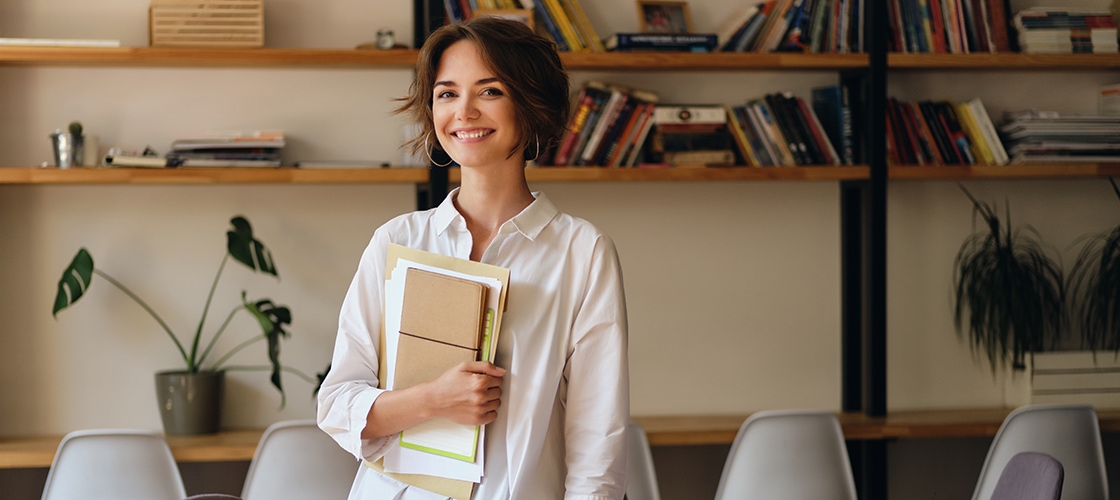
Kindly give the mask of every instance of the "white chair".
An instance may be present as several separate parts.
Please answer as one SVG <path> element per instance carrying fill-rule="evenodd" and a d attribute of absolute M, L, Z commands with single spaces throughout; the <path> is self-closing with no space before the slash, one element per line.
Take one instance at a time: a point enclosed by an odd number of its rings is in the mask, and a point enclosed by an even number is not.
<path fill-rule="evenodd" d="M 182 500 L 186 494 L 180 473 L 169 447 L 161 434 L 140 430 L 120 430 L 101 429 L 70 432 L 62 440 L 49 469 L 42 500 L 113 500 L 132 499 L 155 500 Z"/>
<path fill-rule="evenodd" d="M 1024 451 L 1044 453 L 1058 460 L 1064 468 L 1062 498 L 1073 500 L 1108 500 L 1108 485 L 1097 414 L 1090 405 L 1034 405 L 1021 407 L 1011 412 L 1005 419 L 991 444 L 972 498 L 976 500 L 990 500 L 996 488 L 999 477 L 1013 456 Z"/>
<path fill-rule="evenodd" d="M 278 422 L 268 427 L 262 436 L 250 465 L 241 495 L 243 500 L 267 500 L 346 499 L 358 469 L 359 464 L 355 458 L 341 448 L 311 420 Z"/>
<path fill-rule="evenodd" d="M 801 410 L 774 410 L 754 413 L 742 424 L 734 441 L 724 467 L 716 494 L 716 500 L 761 499 L 835 500 L 853 500 L 857 499 L 852 470 L 842 432 L 836 415 L 830 412 Z"/>
<path fill-rule="evenodd" d="M 627 427 L 629 452 L 628 469 L 628 481 L 625 496 L 627 500 L 660 500 L 659 488 L 650 447 L 645 431 L 637 422 L 631 421 Z"/>

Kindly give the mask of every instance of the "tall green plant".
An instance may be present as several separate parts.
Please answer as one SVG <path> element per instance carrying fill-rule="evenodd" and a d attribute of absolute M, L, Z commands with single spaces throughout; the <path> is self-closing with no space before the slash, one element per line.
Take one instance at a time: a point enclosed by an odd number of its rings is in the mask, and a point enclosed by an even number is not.
<path fill-rule="evenodd" d="M 1027 354 L 1053 348 L 1066 322 L 1063 306 L 1065 291 L 1060 263 L 1047 255 L 1038 233 L 1030 225 L 1012 229 L 1009 204 L 1005 206 L 1006 224 L 1002 224 L 993 206 L 977 200 L 962 184 L 961 188 L 973 204 L 973 219 L 974 231 L 979 216 L 985 227 L 969 236 L 960 247 L 954 263 L 955 279 L 955 324 L 958 336 L 966 335 L 974 351 L 985 355 L 993 371 L 1008 364 L 1013 370 L 1023 370 Z"/>
<path fill-rule="evenodd" d="M 1110 350 L 1120 353 L 1120 225 L 1112 229 L 1080 238 L 1084 243 L 1069 275 L 1070 309 L 1073 322 L 1079 327 L 1083 344 L 1091 350 Z M 1120 199 L 1120 189 L 1113 178 L 1108 178 L 1115 193 Z"/>
<path fill-rule="evenodd" d="M 60 278 L 52 313 L 57 318 L 58 313 L 77 302 L 92 286 L 94 274 L 117 288 L 143 308 L 161 327 L 175 345 L 185 364 L 185 371 L 195 373 L 202 370 L 218 340 L 238 312 L 245 311 L 254 317 L 261 329 L 261 334 L 252 336 L 234 347 L 210 365 L 208 370 L 271 370 L 270 382 L 281 393 L 283 406 L 284 391 L 280 371 L 292 373 L 311 383 L 316 382 L 298 370 L 282 366 L 280 359 L 280 339 L 291 337 L 285 326 L 291 324 L 291 314 L 288 307 L 275 304 L 269 299 L 249 300 L 246 292 L 242 290 L 240 303 L 235 305 L 209 339 L 205 347 L 200 349 L 204 328 L 214 294 L 227 262 L 232 258 L 252 270 L 279 278 L 270 252 L 265 245 L 254 237 L 250 223 L 242 215 L 230 219 L 232 227 L 227 233 L 227 247 L 207 296 L 201 317 L 187 345 L 146 302 L 119 281 L 95 266 L 92 256 L 85 248 L 80 248 Z M 261 342 L 265 342 L 269 366 L 225 366 L 226 362 L 235 354 L 249 346 Z"/>

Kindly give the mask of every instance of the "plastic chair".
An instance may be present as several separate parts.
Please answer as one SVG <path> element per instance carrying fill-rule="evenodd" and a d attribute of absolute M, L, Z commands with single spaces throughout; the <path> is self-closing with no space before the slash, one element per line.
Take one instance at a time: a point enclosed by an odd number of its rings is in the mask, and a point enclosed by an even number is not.
<path fill-rule="evenodd" d="M 188 497 L 183 500 L 241 500 L 240 497 L 235 496 L 226 494 L 216 493 L 205 493 L 203 494 L 199 494 Z"/>
<path fill-rule="evenodd" d="M 837 500 L 853 500 L 857 498 L 849 456 L 838 420 L 833 413 L 820 411 L 778 410 L 753 413 L 742 425 L 734 441 L 724 467 L 716 494 L 716 500 L 760 499 Z"/>
<path fill-rule="evenodd" d="M 1036 452 L 1021 452 L 1012 457 L 1001 473 L 990 500 L 1060 500 L 1063 486 L 1064 471 L 1061 463 L 1050 455 Z"/>
<path fill-rule="evenodd" d="M 180 473 L 170 449 L 162 435 L 151 431 L 100 429 L 75 431 L 68 434 L 62 439 L 49 470 L 42 497 L 43 500 L 70 500 L 74 499 L 95 500 L 143 499 L 148 500 L 182 500 L 186 494 Z"/>
<path fill-rule="evenodd" d="M 358 469 L 359 464 L 355 458 L 341 448 L 311 420 L 278 422 L 268 427 L 262 436 L 250 465 L 241 495 L 244 500 L 274 500 L 343 499 L 347 498 Z"/>
<path fill-rule="evenodd" d="M 628 469 L 628 481 L 625 496 L 626 500 L 660 500 L 660 496 L 654 464 L 646 433 L 642 427 L 637 422 L 631 421 L 627 427 L 629 452 Z"/>
<path fill-rule="evenodd" d="M 1013 456 L 1021 452 L 1030 451 L 1044 453 L 1058 460 L 1064 468 L 1064 481 L 1062 497 L 1073 500 L 1108 500 L 1108 485 L 1098 420 L 1095 410 L 1089 405 L 1036 405 L 1021 407 L 1011 412 L 1005 419 L 990 446 L 972 500 L 990 500 L 1000 476 Z"/>

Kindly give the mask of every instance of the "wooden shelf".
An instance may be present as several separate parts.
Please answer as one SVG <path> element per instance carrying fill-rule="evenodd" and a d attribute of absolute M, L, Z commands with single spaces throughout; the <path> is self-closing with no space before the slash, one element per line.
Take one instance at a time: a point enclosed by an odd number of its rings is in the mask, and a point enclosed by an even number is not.
<path fill-rule="evenodd" d="M 18 47 L 6 46 L 0 48 L 0 65 L 91 65 L 199 67 L 221 67 L 225 66 L 248 67 L 335 66 L 372 66 L 392 68 L 413 68 L 419 51 L 408 49 L 383 50 L 323 49 L 285 49 L 273 48 L 251 49 L 223 48 L 172 48 L 138 47 L 103 48 L 49 47 Z"/>
<path fill-rule="evenodd" d="M 871 418 L 855 413 L 843 413 L 838 415 L 845 437 L 850 440 L 906 439 L 993 437 L 1011 409 L 988 408 L 982 409 L 912 411 L 895 412 L 884 418 Z M 633 417 L 646 431 L 650 445 L 657 446 L 727 445 L 732 443 L 739 428 L 749 415 Z M 166 438 L 177 461 L 182 462 L 250 461 L 264 430 L 233 430 L 205 436 L 170 436 Z M 62 436 L 0 438 L 0 469 L 49 467 Z M 1120 410 L 1098 410 L 1101 431 L 1108 433 L 1120 432 Z"/>
<path fill-rule="evenodd" d="M 113 48 L 39 47 L 7 47 L 0 47 L 0 65 L 92 65 L 200 67 L 267 67 L 320 66 L 413 68 L 419 52 L 411 49 L 380 50 L 263 48 L 259 49 L 126 47 Z M 629 52 L 623 53 L 575 53 L 565 52 L 560 54 L 567 68 L 573 70 L 624 70 L 628 71 L 715 70 L 737 71 L 766 69 L 779 70 L 832 70 L 868 67 L 869 60 L 866 54 L 812 54 L 778 53 L 768 54 L 734 53 Z"/>
<path fill-rule="evenodd" d="M 938 54 L 890 53 L 888 57 L 888 67 L 892 69 L 976 70 L 1034 70 L 1055 69 L 1078 70 L 1105 70 L 1120 69 L 1120 54 L 1031 54 L 1013 53 L 981 54 Z"/>
<path fill-rule="evenodd" d="M 11 184 L 247 184 L 251 183 L 270 184 L 325 184 L 358 183 L 423 183 L 428 181 L 428 170 L 424 168 L 397 167 L 360 169 L 304 169 L 283 167 L 279 168 L 74 168 L 67 169 L 49 168 L 0 168 L 0 185 Z"/>
<path fill-rule="evenodd" d="M 658 52 L 635 52 L 577 53 L 563 52 L 561 57 L 567 69 L 588 71 L 599 70 L 617 71 L 621 70 L 634 71 L 706 70 L 729 71 L 758 70 L 836 70 L 868 67 L 870 58 L 865 54 L 812 54 L 790 53 L 742 53 L 724 52 L 702 53 Z"/>
<path fill-rule="evenodd" d="M 1084 163 L 1086 164 L 1023 164 L 996 166 L 891 166 L 888 171 L 888 177 L 893 180 L 939 180 L 962 179 L 1014 179 L 1095 177 L 1120 175 L 1120 163 L 1108 164 Z"/>
<path fill-rule="evenodd" d="M 860 166 L 832 167 L 689 167 L 667 168 L 607 168 L 585 167 L 546 167 L 530 168 L 526 170 L 527 179 L 531 182 L 623 182 L 646 181 L 763 181 L 767 180 L 820 181 L 852 180 L 867 179 L 869 175 L 869 168 Z M 449 177 L 452 182 L 459 182 L 459 169 L 452 169 L 449 173 Z"/>

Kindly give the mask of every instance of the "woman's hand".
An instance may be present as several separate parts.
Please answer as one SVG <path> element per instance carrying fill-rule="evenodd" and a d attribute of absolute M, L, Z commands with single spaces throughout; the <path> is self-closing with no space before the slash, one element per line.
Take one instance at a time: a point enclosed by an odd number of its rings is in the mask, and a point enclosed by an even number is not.
<path fill-rule="evenodd" d="M 447 418 L 457 423 L 467 425 L 483 425 L 493 422 L 497 416 L 497 411 L 501 404 L 501 386 L 506 370 L 484 361 L 463 362 L 427 384 L 428 403 L 435 416 Z"/>

